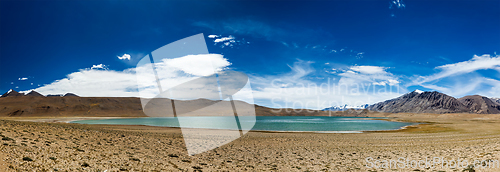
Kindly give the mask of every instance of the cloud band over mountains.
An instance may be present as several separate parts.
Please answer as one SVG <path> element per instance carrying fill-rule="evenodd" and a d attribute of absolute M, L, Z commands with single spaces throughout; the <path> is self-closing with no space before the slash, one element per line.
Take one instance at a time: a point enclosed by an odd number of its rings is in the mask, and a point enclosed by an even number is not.
<path fill-rule="evenodd" d="M 321 77 L 316 76 L 319 70 L 313 67 L 314 62 L 298 60 L 289 66 L 291 71 L 275 75 L 250 75 L 250 81 L 252 86 L 255 102 L 261 105 L 273 107 L 289 107 L 319 109 L 333 105 L 344 104 L 356 105 L 363 104 L 369 104 L 399 96 L 409 91 L 408 87 L 419 86 L 432 90 L 436 90 L 454 96 L 461 96 L 469 94 L 480 94 L 491 97 L 500 95 L 500 81 L 496 78 L 482 76 L 477 72 L 483 70 L 492 70 L 500 74 L 500 56 L 487 55 L 479 56 L 475 55 L 471 60 L 434 67 L 439 72 L 426 76 L 401 76 L 389 72 L 390 67 L 374 66 L 349 66 L 342 69 L 333 69 L 337 72 L 327 73 Z M 136 74 L 141 67 L 126 69 L 122 71 L 108 70 L 99 70 L 95 67 L 85 69 L 69 74 L 64 78 L 40 87 L 34 90 L 43 94 L 59 94 L 69 92 L 75 93 L 81 96 L 94 97 L 139 97 L 137 83 Z M 218 54 L 208 54 L 204 55 L 191 55 L 173 59 L 165 59 L 157 64 L 158 72 L 166 73 L 160 79 L 162 83 L 167 83 L 187 81 L 199 76 L 204 76 L 212 74 L 217 70 L 227 70 L 231 65 L 231 61 Z M 440 83 L 443 80 L 452 80 L 453 85 Z M 210 62 L 214 68 L 204 68 Z M 144 85 L 154 85 L 156 81 L 152 81 Z M 150 95 L 144 97 L 154 97 L 153 90 Z"/>

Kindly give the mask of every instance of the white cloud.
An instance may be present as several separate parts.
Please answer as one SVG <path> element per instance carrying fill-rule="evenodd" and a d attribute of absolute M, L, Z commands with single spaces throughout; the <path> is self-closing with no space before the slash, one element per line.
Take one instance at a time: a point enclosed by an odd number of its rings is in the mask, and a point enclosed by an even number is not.
<path fill-rule="evenodd" d="M 235 38 L 234 37 L 230 35 L 231 36 L 226 37 L 222 37 L 214 40 L 215 43 L 227 41 L 234 40 Z"/>
<path fill-rule="evenodd" d="M 211 39 L 216 38 L 220 36 L 217 35 L 209 35 L 208 38 L 213 38 Z"/>
<path fill-rule="evenodd" d="M 35 90 L 45 95 L 50 94 L 62 94 L 70 92 L 78 95 L 92 97 L 134 97 L 138 96 L 136 89 L 137 89 L 137 84 L 133 69 L 128 69 L 123 71 L 103 70 L 82 69 L 78 72 L 71 73 L 64 78 L 38 88 Z"/>
<path fill-rule="evenodd" d="M 102 64 L 98 64 L 100 65 L 94 65 L 90 68 L 93 69 L 107 69 L 107 66 Z"/>
<path fill-rule="evenodd" d="M 388 79 L 388 81 L 389 83 L 387 84 L 392 85 L 399 84 L 400 82 L 398 80 L 392 79 Z"/>
<path fill-rule="evenodd" d="M 131 58 L 132 57 L 128 54 L 124 54 L 123 56 L 117 56 L 120 60 L 124 60 L 125 59 L 130 60 Z"/>
<path fill-rule="evenodd" d="M 61 94 L 70 92 L 81 96 L 90 97 L 137 97 L 141 96 L 150 98 L 155 96 L 158 91 L 156 88 L 157 84 L 155 79 L 149 80 L 141 80 L 140 88 L 138 88 L 137 78 L 147 78 L 148 72 L 143 72 L 148 70 L 148 66 L 139 66 L 135 68 L 130 68 L 122 71 L 106 70 L 83 69 L 77 72 L 71 73 L 64 78 L 43 86 L 36 89 L 36 91 L 46 95 L 49 94 Z M 207 54 L 203 55 L 190 55 L 173 59 L 164 59 L 163 61 L 155 63 L 155 67 L 158 73 L 159 79 L 165 90 L 173 86 L 172 84 L 179 84 L 190 80 L 198 76 L 203 76 L 213 74 L 214 72 L 226 69 L 231 63 L 221 55 L 217 54 Z M 144 90 L 147 93 L 139 95 L 138 89 Z M 95 66 L 105 68 L 105 65 L 100 64 Z M 137 73 L 142 76 L 136 76 Z"/>
<path fill-rule="evenodd" d="M 500 97 L 499 94 L 500 96 L 500 81 L 492 79 L 484 78 L 485 82 L 486 82 L 492 86 L 492 88 L 488 90 L 487 89 L 485 93 L 482 93 L 482 95 L 486 95 L 490 97 Z"/>
<path fill-rule="evenodd" d="M 405 2 L 404 4 L 403 0 L 392 0 L 391 6 L 389 7 L 390 9 L 394 6 L 397 8 L 405 8 Z"/>
<path fill-rule="evenodd" d="M 22 78 L 17 79 L 22 81 L 23 80 L 28 80 L 28 78 L 24 77 Z"/>
<path fill-rule="evenodd" d="M 185 72 L 185 73 L 198 76 L 206 76 L 222 70 L 226 67 L 232 64 L 226 60 L 222 55 L 216 54 L 205 54 L 203 55 L 188 55 L 183 57 L 172 59 L 163 59 L 163 62 L 169 66 Z"/>
<path fill-rule="evenodd" d="M 229 47 L 233 48 L 234 46 L 241 45 L 247 45 L 251 43 L 249 42 L 248 42 L 243 39 L 236 39 L 234 36 L 230 35 L 226 37 L 222 37 L 221 35 L 210 35 L 207 37 L 215 40 L 213 40 L 215 44 L 213 45 L 221 44 L 223 44 L 219 46 L 222 48 Z M 218 39 L 215 39 L 216 38 Z"/>

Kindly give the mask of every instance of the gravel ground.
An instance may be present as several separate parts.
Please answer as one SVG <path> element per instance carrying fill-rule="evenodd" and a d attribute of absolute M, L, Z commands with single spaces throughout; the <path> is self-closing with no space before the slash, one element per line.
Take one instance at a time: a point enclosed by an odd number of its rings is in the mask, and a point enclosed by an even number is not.
<path fill-rule="evenodd" d="M 483 118 L 430 116 L 426 115 L 411 115 L 391 120 L 408 121 L 425 121 L 430 123 L 412 127 L 399 131 L 340 134 L 310 133 L 279 133 L 251 132 L 236 140 L 213 150 L 192 156 L 188 156 L 180 129 L 159 127 L 135 126 L 88 125 L 61 123 L 53 123 L 0 120 L 0 159 L 6 162 L 0 161 L 0 169 L 7 171 L 169 171 L 470 171 L 472 166 L 463 165 L 452 169 L 453 163 L 441 163 L 434 167 L 402 166 L 408 163 L 400 163 L 387 168 L 369 168 L 375 161 L 392 160 L 431 160 L 434 156 L 450 160 L 467 160 L 470 165 L 476 160 L 500 160 L 500 122 L 495 115 Z M 475 171 L 500 171 L 500 167 L 493 162 L 486 168 L 475 166 Z"/>

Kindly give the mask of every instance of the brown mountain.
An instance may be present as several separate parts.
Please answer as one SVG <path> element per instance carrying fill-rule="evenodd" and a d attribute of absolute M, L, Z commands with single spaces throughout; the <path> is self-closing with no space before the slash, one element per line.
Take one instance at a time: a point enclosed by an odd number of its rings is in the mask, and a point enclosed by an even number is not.
<path fill-rule="evenodd" d="M 491 100 L 490 98 L 485 97 L 477 95 L 473 95 L 471 96 L 466 96 L 459 99 L 458 100 L 468 108 L 470 113 L 487 114 L 500 114 L 500 104 Z"/>
<path fill-rule="evenodd" d="M 0 116 L 21 117 L 33 117 L 46 116 L 57 117 L 57 116 L 66 117 L 143 117 L 147 116 L 143 112 L 140 98 L 130 97 L 77 97 L 71 96 L 59 97 L 46 97 L 20 96 L 14 97 L 0 97 Z M 261 116 L 327 116 L 329 112 L 321 111 L 314 111 L 303 109 L 275 109 L 249 104 L 239 101 L 235 101 L 235 106 L 241 109 L 240 107 L 255 108 L 256 115 Z M 213 104 L 217 101 L 202 99 L 187 101 L 175 101 L 179 116 L 184 114 L 196 116 L 201 114 L 187 114 L 191 110 L 186 107 L 194 109 L 208 105 Z M 217 109 L 217 105 L 214 110 L 228 114 L 232 114 L 232 109 L 227 109 L 228 105 L 230 108 L 230 102 L 224 101 L 219 105 L 227 107 L 222 109 Z M 156 109 L 158 115 L 169 116 L 163 112 L 169 112 L 169 109 L 161 111 L 163 109 Z M 154 101 L 157 103 L 171 102 L 169 99 Z M 155 111 L 154 107 L 148 111 Z M 243 111 L 240 115 L 244 115 Z M 184 111 L 179 110 L 184 108 Z"/>
<path fill-rule="evenodd" d="M 0 97 L 13 97 L 20 96 L 24 96 L 24 94 L 19 93 L 16 91 L 11 89 L 7 92 L 5 93 Z"/>
<path fill-rule="evenodd" d="M 45 97 L 63 97 L 63 95 L 61 94 L 49 94 Z"/>
<path fill-rule="evenodd" d="M 95 97 L 44 97 L 22 96 L 16 97 L 4 97 L 0 98 L 0 116 L 15 116 L 19 117 L 48 116 L 144 116 L 139 99 L 137 98 L 117 98 Z"/>
<path fill-rule="evenodd" d="M 45 96 L 33 90 L 31 91 L 30 92 L 26 94 L 26 96 L 41 97 L 45 97 Z"/>
<path fill-rule="evenodd" d="M 425 92 L 415 91 L 406 94 L 397 98 L 378 103 L 372 105 L 367 108 L 369 110 L 384 112 L 395 113 L 405 112 L 418 113 L 456 113 L 469 112 L 469 109 L 463 104 L 455 98 L 442 93 L 436 92 Z"/>

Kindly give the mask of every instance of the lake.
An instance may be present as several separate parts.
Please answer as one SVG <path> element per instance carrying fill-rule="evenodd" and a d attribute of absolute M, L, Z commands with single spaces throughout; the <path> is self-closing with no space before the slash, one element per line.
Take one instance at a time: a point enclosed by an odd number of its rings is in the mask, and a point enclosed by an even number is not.
<path fill-rule="evenodd" d="M 295 132 L 320 132 L 343 133 L 356 133 L 364 131 L 395 130 L 406 126 L 418 124 L 417 123 L 395 122 L 380 120 L 375 120 L 380 118 L 352 117 L 330 117 L 308 116 L 258 116 L 256 117 L 239 117 L 240 123 L 244 130 L 250 129 L 256 131 L 272 131 Z M 231 116 L 224 116 L 222 117 L 172 117 L 130 118 L 114 119 L 86 120 L 74 121 L 70 123 L 89 124 L 100 124 L 123 125 L 141 125 L 167 127 L 179 127 L 179 120 L 184 121 L 189 121 L 183 123 L 183 127 L 190 128 L 224 129 L 238 129 L 237 125 L 235 125 L 235 118 Z M 254 126 L 250 128 L 253 122 L 255 122 Z M 244 126 L 250 126 L 247 128 Z"/>

